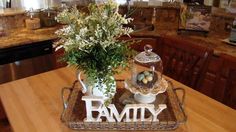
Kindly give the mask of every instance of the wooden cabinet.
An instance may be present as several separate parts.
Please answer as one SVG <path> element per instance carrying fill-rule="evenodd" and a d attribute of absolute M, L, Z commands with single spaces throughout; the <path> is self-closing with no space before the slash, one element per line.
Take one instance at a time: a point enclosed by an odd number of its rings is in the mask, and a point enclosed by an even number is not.
<path fill-rule="evenodd" d="M 54 64 L 54 56 L 51 54 L 46 54 L 48 55 L 44 55 L 27 59 L 22 60 L 7 64 L 5 64 L 0 66 L 0 84 L 15 80 L 23 78 L 37 74 L 55 69 Z"/>
<path fill-rule="evenodd" d="M 30 44 L 19 46 L 4 49 L 0 49 L 0 65 L 9 63 L 17 61 L 24 59 L 30 58 L 38 56 L 52 53 L 52 43 L 54 43 L 50 40 L 48 41 L 44 41 Z"/>

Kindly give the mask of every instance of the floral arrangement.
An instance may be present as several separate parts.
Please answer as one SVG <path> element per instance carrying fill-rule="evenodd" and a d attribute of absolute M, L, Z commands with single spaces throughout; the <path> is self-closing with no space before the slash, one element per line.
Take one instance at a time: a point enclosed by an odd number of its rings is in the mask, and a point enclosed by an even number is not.
<path fill-rule="evenodd" d="M 63 28 L 55 32 L 59 36 L 60 40 L 56 43 L 57 49 L 64 48 L 65 50 L 65 54 L 62 59 L 62 60 L 67 62 L 70 66 L 74 66 L 78 69 L 83 71 L 86 74 L 90 84 L 103 82 L 108 86 L 104 93 L 107 97 L 111 97 L 112 93 L 117 92 L 111 89 L 111 85 L 116 80 L 109 78 L 120 71 L 119 69 L 123 69 L 128 66 L 128 61 L 131 56 L 129 45 L 127 41 L 118 40 L 118 38 L 124 35 L 129 35 L 132 31 L 132 29 L 123 27 L 124 24 L 128 24 L 132 19 L 122 15 L 118 13 L 118 4 L 110 0 L 107 1 L 100 5 L 94 4 L 90 4 L 88 7 L 88 13 L 83 12 L 79 11 L 76 7 L 70 9 L 66 9 L 57 16 L 56 19 L 59 23 L 65 24 Z"/>

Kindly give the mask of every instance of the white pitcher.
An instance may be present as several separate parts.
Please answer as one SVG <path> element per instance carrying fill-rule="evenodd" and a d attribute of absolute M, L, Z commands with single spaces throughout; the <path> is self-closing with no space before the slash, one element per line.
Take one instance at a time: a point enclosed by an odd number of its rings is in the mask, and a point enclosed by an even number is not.
<path fill-rule="evenodd" d="M 107 86 L 103 83 L 99 85 L 99 83 L 96 83 L 91 86 L 87 84 L 81 80 L 81 72 L 79 72 L 77 77 L 82 86 L 82 92 L 87 95 L 92 96 L 92 95 L 95 96 L 100 96 L 104 98 L 105 99 L 109 98 L 105 95 L 105 94 Z M 113 83 L 111 89 L 115 91 L 116 89 L 116 82 L 114 81 L 114 85 Z M 115 80 L 113 76 L 111 76 L 112 79 Z M 114 94 L 116 93 L 112 94 L 112 96 L 116 95 Z"/>

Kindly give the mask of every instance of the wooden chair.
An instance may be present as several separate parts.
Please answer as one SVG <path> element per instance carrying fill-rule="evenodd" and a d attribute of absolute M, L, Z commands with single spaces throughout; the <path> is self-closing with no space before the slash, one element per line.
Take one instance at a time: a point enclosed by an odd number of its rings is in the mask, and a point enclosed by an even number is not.
<path fill-rule="evenodd" d="M 209 60 L 212 56 L 213 54 L 213 50 L 199 45 L 195 42 L 187 40 L 184 38 L 177 36 L 176 37 L 172 36 L 161 36 L 161 48 L 160 53 L 158 53 L 161 57 L 163 61 L 163 73 L 168 76 L 176 80 L 181 82 L 186 85 L 198 90 L 204 79 L 206 71 L 208 66 Z"/>
<path fill-rule="evenodd" d="M 220 66 L 218 71 L 219 71 L 216 75 L 215 86 L 212 92 L 213 94 L 213 98 L 235 109 L 236 109 L 236 57 L 233 57 L 229 55 L 223 54 L 220 57 L 220 62 L 221 66 Z"/>

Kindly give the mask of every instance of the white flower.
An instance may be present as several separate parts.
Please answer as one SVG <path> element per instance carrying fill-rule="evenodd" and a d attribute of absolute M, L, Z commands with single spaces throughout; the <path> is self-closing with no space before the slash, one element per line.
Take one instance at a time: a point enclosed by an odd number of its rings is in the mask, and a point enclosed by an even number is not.
<path fill-rule="evenodd" d="M 71 26 L 65 26 L 65 27 L 56 31 L 56 34 L 60 36 L 61 35 L 65 36 L 69 35 L 73 35 L 74 33 L 74 32 Z"/>
<path fill-rule="evenodd" d="M 63 47 L 65 50 L 66 51 L 68 51 L 71 47 L 69 46 L 73 46 L 74 42 L 74 40 L 70 39 L 66 39 L 68 40 L 65 40 Z"/>
<path fill-rule="evenodd" d="M 118 13 L 118 5 L 114 2 L 111 1 L 113 0 L 109 0 L 107 4 L 109 4 L 109 8 L 105 8 L 108 6 L 99 6 L 97 10 L 96 11 L 97 6 L 93 6 L 95 7 L 90 9 L 91 12 L 86 16 L 86 14 L 84 13 L 79 12 L 76 8 L 68 9 L 65 10 L 56 17 L 57 21 L 58 21 L 68 25 L 66 26 L 65 26 L 61 29 L 57 30 L 56 33 L 60 38 L 61 36 L 61 40 L 64 40 L 62 44 L 63 45 L 58 48 L 62 48 L 62 47 L 66 49 L 66 51 L 71 50 L 77 50 L 77 49 L 89 51 L 89 47 L 90 49 L 98 44 L 100 44 L 103 48 L 104 49 L 109 46 L 118 46 L 116 39 L 117 38 L 123 35 L 129 35 L 133 30 L 130 28 L 125 28 L 121 25 L 125 24 L 129 24 L 128 23 L 133 20 L 130 18 L 126 18 L 126 16 L 123 16 Z"/>
<path fill-rule="evenodd" d="M 95 37 L 89 37 L 89 40 L 93 43 L 98 43 L 98 41 L 93 38 Z"/>
<path fill-rule="evenodd" d="M 82 25 L 84 22 L 80 19 L 78 19 L 77 22 L 78 25 Z"/>
<path fill-rule="evenodd" d="M 81 36 L 80 35 L 76 35 L 76 41 L 81 41 Z"/>
<path fill-rule="evenodd" d="M 83 28 L 81 28 L 79 34 L 79 35 L 84 36 L 86 36 L 86 34 L 88 31 L 87 27 Z"/>
<path fill-rule="evenodd" d="M 59 50 L 59 49 L 63 48 L 63 45 L 60 45 L 56 47 L 55 51 Z"/>

